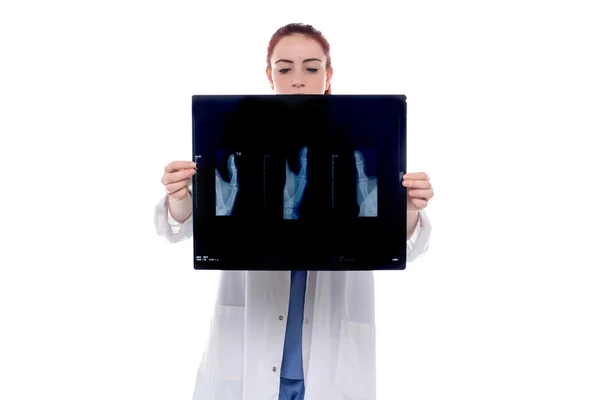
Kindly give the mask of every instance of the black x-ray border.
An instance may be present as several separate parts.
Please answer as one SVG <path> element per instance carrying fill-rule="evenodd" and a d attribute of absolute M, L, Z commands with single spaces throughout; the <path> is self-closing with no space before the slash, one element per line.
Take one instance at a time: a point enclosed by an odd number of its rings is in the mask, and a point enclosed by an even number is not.
<path fill-rule="evenodd" d="M 197 162 L 197 172 L 192 181 L 194 268 L 202 270 L 377 270 L 406 268 L 406 190 L 401 184 L 406 168 L 406 95 L 193 95 L 192 100 L 192 159 Z M 356 197 L 359 190 L 355 152 L 358 148 L 366 156 L 370 177 L 377 177 L 377 217 L 359 217 Z M 284 219 L 284 189 L 286 182 L 286 159 L 292 173 L 298 174 L 301 169 L 300 155 L 303 147 L 307 147 L 307 174 L 304 195 L 296 211 L 300 219 L 292 220 Z M 234 160 L 237 172 L 237 195 L 231 215 L 217 216 L 216 170 L 226 185 L 230 179 L 227 161 L 230 155 Z M 228 212 L 226 205 L 219 209 Z"/>

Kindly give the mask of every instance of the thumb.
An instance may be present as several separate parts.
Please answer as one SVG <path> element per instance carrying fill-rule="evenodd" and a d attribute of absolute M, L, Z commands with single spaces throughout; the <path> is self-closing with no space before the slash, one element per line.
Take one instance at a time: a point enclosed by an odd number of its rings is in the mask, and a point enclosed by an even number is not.
<path fill-rule="evenodd" d="M 230 180 L 230 184 L 233 186 L 237 186 L 237 168 L 235 164 L 235 158 L 234 154 L 231 154 L 228 159 L 228 167 Z"/>
<path fill-rule="evenodd" d="M 358 182 L 366 181 L 368 179 L 365 172 L 365 160 L 363 155 L 360 151 L 354 151 L 355 163 L 358 176 L 357 177 Z"/>

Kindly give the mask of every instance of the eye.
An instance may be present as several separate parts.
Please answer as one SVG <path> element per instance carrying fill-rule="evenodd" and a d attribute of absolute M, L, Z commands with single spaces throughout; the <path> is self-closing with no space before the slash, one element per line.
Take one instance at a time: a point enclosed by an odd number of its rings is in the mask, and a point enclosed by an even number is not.
<path fill-rule="evenodd" d="M 282 68 L 284 69 L 280 69 L 279 72 L 283 74 L 284 74 L 290 71 L 290 69 L 288 68 Z"/>
<path fill-rule="evenodd" d="M 318 68 L 307 68 L 307 69 L 310 73 L 314 73 L 318 72 Z"/>

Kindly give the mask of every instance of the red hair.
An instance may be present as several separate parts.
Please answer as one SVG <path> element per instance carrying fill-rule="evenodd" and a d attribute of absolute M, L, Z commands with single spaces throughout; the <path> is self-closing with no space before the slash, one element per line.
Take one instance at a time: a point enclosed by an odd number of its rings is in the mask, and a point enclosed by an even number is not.
<path fill-rule="evenodd" d="M 331 68 L 330 46 L 328 42 L 320 31 L 316 29 L 311 25 L 298 23 L 291 23 L 278 29 L 272 36 L 267 49 L 267 68 L 271 69 L 271 58 L 275 47 L 282 38 L 293 35 L 302 35 L 310 38 L 318 42 L 321 46 L 326 56 L 326 69 Z M 330 84 L 324 94 L 331 94 L 331 86 Z"/>

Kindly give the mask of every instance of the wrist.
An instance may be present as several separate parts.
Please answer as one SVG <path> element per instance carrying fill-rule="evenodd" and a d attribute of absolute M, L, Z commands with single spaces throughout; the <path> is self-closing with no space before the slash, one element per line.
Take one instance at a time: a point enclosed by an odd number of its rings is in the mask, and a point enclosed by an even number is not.
<path fill-rule="evenodd" d="M 177 222 L 181 224 L 191 216 L 192 212 L 192 197 L 189 188 L 187 192 L 183 197 L 179 199 L 172 198 L 168 196 L 166 201 L 169 215 Z"/>

